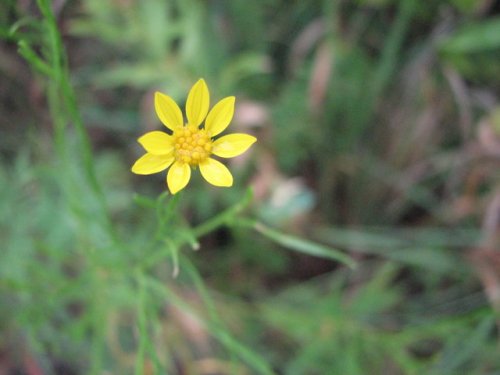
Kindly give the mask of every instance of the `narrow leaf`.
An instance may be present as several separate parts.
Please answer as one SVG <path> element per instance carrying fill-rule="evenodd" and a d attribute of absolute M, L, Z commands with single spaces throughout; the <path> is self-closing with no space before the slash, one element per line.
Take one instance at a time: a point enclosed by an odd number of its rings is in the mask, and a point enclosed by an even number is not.
<path fill-rule="evenodd" d="M 290 249 L 309 255 L 338 261 L 345 264 L 351 268 L 356 268 L 356 263 L 352 258 L 338 250 L 312 242 L 304 239 L 279 232 L 266 226 L 261 223 L 256 223 L 254 226 L 255 230 L 279 244 Z"/>

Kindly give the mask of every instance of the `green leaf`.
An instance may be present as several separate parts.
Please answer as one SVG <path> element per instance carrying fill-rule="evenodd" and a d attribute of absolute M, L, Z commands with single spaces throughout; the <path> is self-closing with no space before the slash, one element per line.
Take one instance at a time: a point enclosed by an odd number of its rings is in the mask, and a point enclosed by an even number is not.
<path fill-rule="evenodd" d="M 19 54 L 25 58 L 36 70 L 48 77 L 53 77 L 53 72 L 50 66 L 39 57 L 31 47 L 25 40 L 20 40 L 18 43 L 18 50 Z"/>
<path fill-rule="evenodd" d="M 444 42 L 443 41 L 442 48 L 443 52 L 452 53 L 470 53 L 490 50 L 500 48 L 500 16 L 480 23 L 467 26 L 462 29 L 457 31 L 453 36 Z"/>
<path fill-rule="evenodd" d="M 133 199 L 134 203 L 142 207 L 151 209 L 156 208 L 157 202 L 156 200 L 140 194 L 136 193 L 135 195 L 134 193 Z"/>
<path fill-rule="evenodd" d="M 467 361 L 468 361 L 475 357 L 484 347 L 484 343 L 493 330 L 495 323 L 494 319 L 491 317 L 487 317 L 473 330 L 464 332 L 448 343 L 444 349 L 440 359 L 433 368 L 432 374 L 438 374 L 442 375 L 447 374 L 456 374 L 459 369 L 463 368 Z"/>
<path fill-rule="evenodd" d="M 312 242 L 301 238 L 286 234 L 280 232 L 270 228 L 261 223 L 255 223 L 254 228 L 266 237 L 283 246 L 288 248 L 305 254 L 337 261 L 343 263 L 352 268 L 356 268 L 356 263 L 352 258 L 338 250 Z"/>

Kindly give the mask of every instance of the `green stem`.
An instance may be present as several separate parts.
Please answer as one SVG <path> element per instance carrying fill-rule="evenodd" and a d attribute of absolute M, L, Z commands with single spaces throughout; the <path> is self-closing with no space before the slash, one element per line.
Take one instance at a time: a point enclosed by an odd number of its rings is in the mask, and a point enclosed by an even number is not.
<path fill-rule="evenodd" d="M 70 76 L 64 47 L 57 23 L 51 7 L 51 2 L 47 0 L 37 0 L 38 6 L 43 16 L 48 38 L 47 42 L 48 46 L 46 58 L 51 67 L 48 92 L 49 105 L 54 122 L 55 138 L 55 144 L 61 158 L 65 163 L 69 163 L 66 135 L 67 125 L 70 121 L 74 125 L 79 143 L 84 173 L 94 197 L 98 203 L 99 217 L 105 227 L 113 242 L 117 243 L 117 237 L 108 215 L 104 195 L 96 176 L 91 144 L 79 111 L 74 90 L 70 83 Z"/>
<path fill-rule="evenodd" d="M 136 272 L 136 277 L 138 285 L 138 303 L 137 308 L 138 322 L 139 342 L 139 346 L 137 354 L 135 370 L 135 375 L 142 375 L 144 370 L 148 338 L 147 327 L 146 304 L 146 289 L 144 275 L 140 270 Z"/>
<path fill-rule="evenodd" d="M 217 215 L 203 223 L 192 229 L 194 236 L 198 238 L 212 232 L 220 227 L 230 224 L 235 221 L 237 215 L 247 207 L 250 203 L 253 195 L 251 189 L 249 189 L 244 197 L 241 201 Z"/>
<path fill-rule="evenodd" d="M 167 224 L 171 221 L 175 214 L 178 207 L 180 200 L 181 195 L 182 197 L 182 192 L 173 195 L 169 202 L 168 203 L 163 216 L 163 224 Z"/>
<path fill-rule="evenodd" d="M 91 306 L 91 327 L 92 331 L 90 355 L 91 358 L 90 363 L 90 369 L 89 374 L 96 375 L 103 373 L 103 355 L 105 343 L 104 335 L 106 331 L 106 305 L 104 302 L 104 292 L 97 268 L 92 269 L 93 275 L 92 281 L 94 293 L 94 297 L 93 303 Z"/>

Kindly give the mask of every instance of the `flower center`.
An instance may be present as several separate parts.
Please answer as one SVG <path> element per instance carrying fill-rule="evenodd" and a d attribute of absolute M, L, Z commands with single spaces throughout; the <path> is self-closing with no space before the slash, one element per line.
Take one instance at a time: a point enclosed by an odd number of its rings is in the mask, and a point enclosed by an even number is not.
<path fill-rule="evenodd" d="M 212 141 L 206 131 L 195 126 L 189 125 L 175 130 L 173 134 L 174 142 L 174 155 L 176 160 L 195 166 L 207 159 L 211 153 L 212 147 Z"/>

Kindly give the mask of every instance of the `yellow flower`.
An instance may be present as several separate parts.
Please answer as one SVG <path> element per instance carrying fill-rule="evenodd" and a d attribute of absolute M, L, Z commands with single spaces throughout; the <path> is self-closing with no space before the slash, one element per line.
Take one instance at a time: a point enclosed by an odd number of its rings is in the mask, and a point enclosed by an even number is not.
<path fill-rule="evenodd" d="M 223 132 L 232 120 L 235 100 L 234 96 L 227 97 L 218 102 L 209 113 L 209 90 L 204 80 L 200 79 L 191 89 L 187 97 L 186 108 L 187 124 L 184 124 L 182 112 L 173 99 L 162 93 L 156 91 L 154 101 L 156 113 L 161 121 L 172 133 L 171 135 L 160 131 L 154 131 L 147 133 L 137 140 L 143 146 L 147 153 L 137 160 L 132 167 L 132 173 L 146 175 L 160 172 L 170 167 L 166 179 L 169 190 L 174 194 L 183 189 L 189 182 L 192 168 L 199 167 L 202 176 L 212 185 L 228 187 L 232 185 L 233 178 L 229 170 L 220 162 L 209 156 L 214 155 L 224 158 L 229 158 L 237 156 L 245 152 L 257 139 L 251 135 L 237 133 L 224 136 L 214 140 L 213 138 Z M 205 119 L 205 125 L 201 125 Z"/>

